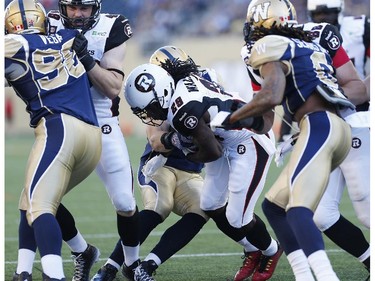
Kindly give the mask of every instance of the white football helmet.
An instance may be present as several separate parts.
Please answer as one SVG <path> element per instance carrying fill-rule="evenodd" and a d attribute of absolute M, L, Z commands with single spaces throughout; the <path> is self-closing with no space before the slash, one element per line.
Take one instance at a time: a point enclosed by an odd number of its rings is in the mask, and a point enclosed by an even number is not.
<path fill-rule="evenodd" d="M 143 123 L 148 125 L 159 126 L 167 119 L 168 110 L 175 87 L 174 81 L 170 74 L 161 67 L 154 64 L 149 63 L 147 64 L 142 64 L 131 71 L 125 83 L 125 98 L 130 106 L 133 113 L 141 119 Z"/>
<path fill-rule="evenodd" d="M 40 33 L 45 34 L 47 29 L 47 19 L 45 10 L 43 6 L 39 3 L 33 0 L 14 0 L 9 3 L 5 10 L 5 16 L 4 14 L 5 24 L 5 29 L 7 33 L 22 34 Z"/>
<path fill-rule="evenodd" d="M 315 12 L 321 10 L 326 10 L 331 9 L 338 12 L 342 12 L 344 9 L 344 1 L 342 0 L 308 0 L 307 3 L 307 8 L 310 13 L 313 12 Z"/>
<path fill-rule="evenodd" d="M 248 8 L 246 22 L 250 24 L 255 27 L 259 27 L 270 28 L 275 25 L 280 25 L 293 24 L 297 23 L 297 17 L 295 9 L 292 3 L 288 0 L 254 0 L 250 2 Z"/>
<path fill-rule="evenodd" d="M 88 30 L 93 28 L 98 22 L 101 10 L 101 4 L 102 0 L 59 0 L 58 3 L 59 10 L 63 24 L 66 28 Z M 90 16 L 86 18 L 72 18 L 68 17 L 67 10 L 67 6 L 92 6 L 92 11 Z"/>

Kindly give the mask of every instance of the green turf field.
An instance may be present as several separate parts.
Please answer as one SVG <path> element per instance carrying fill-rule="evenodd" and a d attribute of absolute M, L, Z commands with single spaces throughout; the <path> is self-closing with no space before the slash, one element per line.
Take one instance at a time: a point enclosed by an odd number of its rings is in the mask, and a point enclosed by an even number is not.
<path fill-rule="evenodd" d="M 160 267 L 159 267 L 154 278 L 158 281 L 224 281 L 231 278 L 242 263 L 241 256 L 242 248 L 222 234 L 210 220 L 195 239 L 186 247 Z M 93 267 L 92 276 L 104 262 L 112 250 L 118 238 L 116 226 L 116 215 L 105 190 L 95 173 L 66 196 L 63 201 L 76 218 L 76 224 L 89 243 L 96 245 L 101 251 L 100 261 Z M 4 280 L 10 280 L 16 267 L 18 241 L 17 232 L 19 215 L 17 207 L 19 194 L 23 185 L 24 171 L 28 154 L 34 138 L 30 135 L 5 138 L 5 276 Z M 335 270 L 342 281 L 358 281 L 367 279 L 367 272 L 357 260 L 331 243 L 330 241 L 326 240 L 327 251 Z M 156 243 L 164 229 L 173 223 L 179 217 L 173 216 L 153 231 L 141 248 L 141 257 L 145 256 Z M 143 149 L 145 140 L 138 137 L 128 137 L 127 142 L 132 161 L 134 172 L 138 167 L 138 159 Z M 292 281 L 293 277 L 285 256 L 283 255 L 272 280 Z M 64 268 L 67 279 L 71 281 L 73 266 L 68 248 L 64 244 L 63 249 Z M 346 193 L 341 205 L 342 213 L 348 218 L 358 224 Z M 34 281 L 41 280 L 41 265 L 38 254 L 34 265 L 33 276 Z M 272 165 L 266 189 L 272 183 L 279 171 Z M 262 199 L 258 200 L 257 213 L 264 218 L 259 206 Z M 142 207 L 136 187 L 136 193 L 140 210 Z M 365 234 L 369 239 L 369 231 L 364 229 Z M 118 280 L 123 280 L 122 275 L 118 274 Z"/>

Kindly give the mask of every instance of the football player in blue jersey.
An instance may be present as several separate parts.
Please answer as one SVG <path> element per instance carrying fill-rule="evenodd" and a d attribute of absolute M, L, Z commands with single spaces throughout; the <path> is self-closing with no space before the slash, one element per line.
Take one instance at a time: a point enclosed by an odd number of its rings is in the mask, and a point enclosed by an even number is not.
<path fill-rule="evenodd" d="M 33 0 L 14 0 L 6 7 L 5 16 L 5 74 L 7 81 L 26 105 L 26 109 L 30 115 L 30 126 L 34 128 L 35 140 L 27 165 L 25 182 L 19 203 L 20 212 L 18 265 L 13 280 L 31 280 L 32 263 L 22 263 L 24 259 L 33 261 L 36 249 L 40 252 L 42 268 L 42 280 L 65 280 L 61 255 L 62 234 L 55 216 L 62 197 L 88 176 L 94 169 L 99 160 L 101 152 L 101 134 L 91 96 L 88 77 L 73 48 L 74 42 L 80 32 L 73 30 L 63 30 L 53 35 L 46 35 L 46 16 L 43 6 Z"/>
<path fill-rule="evenodd" d="M 268 1 L 258 0 L 250 3 L 248 13 L 246 28 L 251 49 L 248 64 L 263 77 L 262 87 L 252 101 L 232 113 L 228 113 L 221 119 L 213 123 L 228 128 L 236 127 L 244 119 L 254 118 L 272 110 L 280 103 L 299 125 L 300 133 L 289 162 L 267 194 L 262 206 L 265 214 L 286 252 L 290 253 L 292 248 L 302 248 L 308 259 L 309 264 L 318 280 L 338 280 L 325 251 L 322 235 L 313 220 L 313 214 L 326 188 L 330 172 L 344 160 L 350 149 L 351 143 L 350 127 L 337 113 L 338 109 L 355 107 L 343 94 L 335 78 L 331 59 L 327 51 L 320 46 L 313 43 L 310 34 L 288 25 L 289 21 L 293 16 L 293 7 L 289 1 Z M 320 177 L 315 177 L 318 170 Z"/>

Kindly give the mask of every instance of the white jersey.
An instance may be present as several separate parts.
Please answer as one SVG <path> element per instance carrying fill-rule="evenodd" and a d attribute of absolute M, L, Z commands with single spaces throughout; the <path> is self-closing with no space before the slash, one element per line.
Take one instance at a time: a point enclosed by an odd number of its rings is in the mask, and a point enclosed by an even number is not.
<path fill-rule="evenodd" d="M 99 63 L 105 52 L 120 45 L 129 39 L 132 35 L 130 25 L 127 19 L 123 15 L 101 14 L 97 24 L 91 29 L 85 32 L 85 36 L 88 41 L 88 50 L 91 56 Z M 107 97 L 92 85 L 91 91 L 96 113 L 98 119 L 113 117 L 119 115 L 119 104 L 120 98 L 118 97 L 112 100 Z M 50 32 L 54 33 L 59 30 L 64 28 L 59 13 L 55 11 L 50 11 L 48 15 L 50 23 Z"/>
<path fill-rule="evenodd" d="M 344 17 L 340 23 L 340 32 L 342 36 L 343 40 L 343 46 L 349 57 L 353 62 L 359 74 L 362 79 L 369 73 L 365 74 L 365 69 L 366 53 L 370 43 L 369 40 L 370 40 L 368 32 L 366 25 L 368 24 L 368 18 L 364 15 L 355 17 L 353 16 L 348 16 Z"/>

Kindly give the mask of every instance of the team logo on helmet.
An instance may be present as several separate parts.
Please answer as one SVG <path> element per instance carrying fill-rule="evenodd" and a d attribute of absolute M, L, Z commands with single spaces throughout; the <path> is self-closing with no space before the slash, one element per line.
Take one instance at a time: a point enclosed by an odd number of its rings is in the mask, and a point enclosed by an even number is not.
<path fill-rule="evenodd" d="M 268 13 L 271 2 L 266 2 L 255 6 L 251 9 L 252 17 L 254 22 L 257 23 L 261 21 L 259 20 L 264 20 L 268 18 Z"/>
<path fill-rule="evenodd" d="M 138 91 L 143 92 L 148 92 L 152 91 L 155 87 L 155 78 L 149 73 L 143 73 L 139 75 L 138 75 L 136 79 L 135 80 L 135 86 Z"/>

